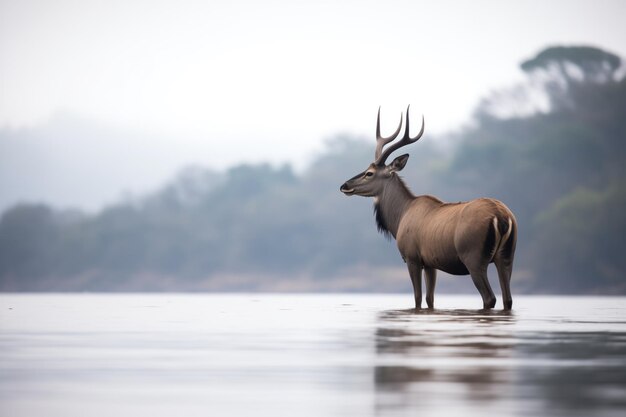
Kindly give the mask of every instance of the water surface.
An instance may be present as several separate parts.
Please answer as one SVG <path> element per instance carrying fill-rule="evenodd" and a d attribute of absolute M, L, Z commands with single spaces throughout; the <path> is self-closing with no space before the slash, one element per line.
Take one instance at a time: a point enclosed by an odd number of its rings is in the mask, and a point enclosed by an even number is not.
<path fill-rule="evenodd" d="M 513 312 L 476 310 L 482 304 L 479 296 L 437 296 L 435 311 L 410 310 L 411 295 L 222 295 L 159 294 L 155 295 L 0 295 L 0 415 L 5 416 L 295 416 L 483 416 L 490 412 L 502 416 L 626 416 L 626 298 L 593 297 L 516 297 Z"/>

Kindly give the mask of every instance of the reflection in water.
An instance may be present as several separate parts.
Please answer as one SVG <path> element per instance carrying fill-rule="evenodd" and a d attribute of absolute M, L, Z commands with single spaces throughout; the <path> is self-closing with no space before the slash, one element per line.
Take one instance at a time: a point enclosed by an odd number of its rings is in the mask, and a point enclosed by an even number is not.
<path fill-rule="evenodd" d="M 376 351 L 381 363 L 375 368 L 375 383 L 377 390 L 377 409 L 382 415 L 394 410 L 441 410 L 441 405 L 447 403 L 459 403 L 459 396 L 463 397 L 460 402 L 470 407 L 475 403 L 497 403 L 504 400 L 502 386 L 512 381 L 511 362 L 514 346 L 511 331 L 507 328 L 516 320 L 513 313 L 482 310 L 396 310 L 379 313 L 379 324 L 376 330 Z M 449 410 L 452 416 L 455 410 Z"/>
<path fill-rule="evenodd" d="M 376 394 L 376 410 L 378 415 L 400 415 L 410 410 L 424 414 L 478 416 L 488 412 L 500 412 L 506 415 L 589 415 L 621 415 L 626 405 L 626 333 L 611 331 L 541 331 L 520 329 L 514 312 L 471 310 L 393 310 L 380 312 L 375 333 L 377 360 L 374 375 Z"/>
<path fill-rule="evenodd" d="M 411 301 L 408 295 L 282 295 L 94 294 L 0 295 L 0 416 L 103 417 L 235 416 L 239 417 L 398 416 L 486 416 L 626 416 L 626 297 L 517 297 L 515 312 L 453 309 L 470 304 L 476 297 L 440 297 L 437 310 L 389 310 Z"/>
<path fill-rule="evenodd" d="M 565 410 L 570 414 L 588 415 L 591 410 L 604 411 L 593 415 L 617 415 L 622 416 L 626 407 L 626 332 L 582 332 L 576 333 L 559 331 L 549 334 L 529 334 L 533 341 L 523 340 L 519 348 L 525 357 L 536 358 L 537 365 L 520 368 L 520 385 L 528 392 L 540 392 L 547 403 L 547 407 L 554 407 Z"/>

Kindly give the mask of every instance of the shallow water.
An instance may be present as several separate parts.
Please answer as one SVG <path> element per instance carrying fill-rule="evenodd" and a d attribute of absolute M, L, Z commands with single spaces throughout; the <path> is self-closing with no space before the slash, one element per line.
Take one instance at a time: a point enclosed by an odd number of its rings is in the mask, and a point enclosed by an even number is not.
<path fill-rule="evenodd" d="M 182 294 L 136 295 L 22 295 L 0 294 L 0 415 L 5 416 L 281 416 L 481 416 L 492 412 L 502 416 L 626 416 L 626 298 L 578 297 L 515 297 L 513 312 L 474 310 L 482 304 L 479 296 L 437 296 L 435 311 L 410 310 L 411 295 L 188 295 Z"/>

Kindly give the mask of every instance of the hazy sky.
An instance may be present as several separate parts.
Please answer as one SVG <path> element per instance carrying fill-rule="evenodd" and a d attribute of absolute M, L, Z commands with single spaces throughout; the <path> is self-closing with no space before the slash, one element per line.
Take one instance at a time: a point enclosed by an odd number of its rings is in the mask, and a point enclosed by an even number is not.
<path fill-rule="evenodd" d="M 491 90 L 505 87 L 523 79 L 518 64 L 547 46 L 559 44 L 583 44 L 599 46 L 626 58 L 626 2 L 601 0 L 499 1 L 236 1 L 139 1 L 54 1 L 0 1 L 0 128 L 13 134 L 13 141 L 0 138 L 0 161 L 10 168 L 0 169 L 0 185 L 11 184 L 12 193 L 0 195 L 0 209 L 20 198 L 93 208 L 113 199 L 124 188 L 138 193 L 157 186 L 180 167 L 193 163 L 224 167 L 240 161 L 291 161 L 301 165 L 323 146 L 324 139 L 340 131 L 373 136 L 377 107 L 383 104 L 383 123 L 392 130 L 400 112 L 410 102 L 417 118 L 422 111 L 426 116 L 427 132 L 446 132 L 467 121 L 476 102 Z M 28 171 L 18 172 L 21 164 L 30 164 L 26 151 L 36 147 L 38 158 Z M 33 132 L 31 143 L 20 147 L 15 132 Z M 62 181 L 80 175 L 87 183 L 73 188 Z M 105 172 L 120 165 L 126 168 L 108 178 Z M 38 183 L 42 189 L 22 187 L 19 181 Z M 91 129 L 115 133 L 109 135 L 84 133 Z M 55 184 L 45 190 L 43 178 Z M 73 119 L 81 126 L 73 130 Z"/>

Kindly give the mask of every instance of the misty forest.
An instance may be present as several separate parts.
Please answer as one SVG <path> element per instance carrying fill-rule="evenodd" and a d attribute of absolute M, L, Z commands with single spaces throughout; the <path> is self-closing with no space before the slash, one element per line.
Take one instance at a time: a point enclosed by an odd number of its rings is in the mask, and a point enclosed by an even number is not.
<path fill-rule="evenodd" d="M 408 291 L 410 280 L 393 242 L 377 233 L 370 200 L 342 195 L 338 187 L 347 179 L 366 168 L 372 160 L 375 146 L 373 118 L 371 138 L 342 135 L 329 139 L 325 147 L 301 173 L 288 166 L 242 165 L 218 172 L 202 167 L 188 167 L 155 193 L 113 204 L 93 215 L 74 210 L 60 210 L 44 204 L 21 203 L 3 212 L 0 222 L 0 291 Z M 472 123 L 455 132 L 440 136 L 428 135 L 407 150 L 411 155 L 402 177 L 415 194 L 432 194 L 446 201 L 461 201 L 483 196 L 496 198 L 506 203 L 516 215 L 519 225 L 518 246 L 512 280 L 514 293 L 626 294 L 626 163 L 626 84 L 621 59 L 607 51 L 589 47 L 550 47 L 520 65 L 528 81 L 488 95 L 474 109 Z M 439 286 L 450 291 L 473 288 L 469 277 L 441 277 Z M 492 285 L 497 286 L 497 278 L 491 273 Z"/>

